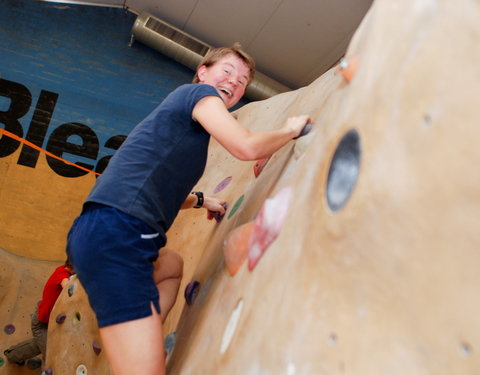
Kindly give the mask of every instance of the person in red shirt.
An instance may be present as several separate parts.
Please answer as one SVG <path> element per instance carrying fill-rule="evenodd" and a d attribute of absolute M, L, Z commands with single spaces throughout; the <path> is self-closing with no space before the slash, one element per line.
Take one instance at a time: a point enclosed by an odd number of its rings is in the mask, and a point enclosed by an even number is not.
<path fill-rule="evenodd" d="M 24 365 L 26 361 L 42 353 L 43 357 L 43 363 L 45 363 L 48 326 L 50 315 L 56 301 L 70 277 L 74 272 L 73 267 L 67 257 L 65 264 L 56 268 L 47 281 L 44 287 L 42 295 L 42 299 L 38 304 L 36 309 L 31 319 L 31 326 L 33 338 L 25 340 L 5 350 L 4 353 L 9 362 L 19 365 Z"/>

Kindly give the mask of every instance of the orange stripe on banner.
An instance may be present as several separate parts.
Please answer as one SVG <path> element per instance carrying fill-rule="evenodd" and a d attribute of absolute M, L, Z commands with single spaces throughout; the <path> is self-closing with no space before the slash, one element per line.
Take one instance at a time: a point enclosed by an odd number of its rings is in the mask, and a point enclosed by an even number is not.
<path fill-rule="evenodd" d="M 47 155 L 63 162 L 67 164 L 78 168 L 87 172 L 92 173 L 96 175 L 100 175 L 100 174 L 94 171 L 88 169 L 76 164 L 71 162 L 51 153 L 44 149 L 30 142 L 25 139 L 18 136 L 2 128 L 0 128 L 0 133 L 11 138 L 20 142 L 41 152 L 46 154 Z"/>

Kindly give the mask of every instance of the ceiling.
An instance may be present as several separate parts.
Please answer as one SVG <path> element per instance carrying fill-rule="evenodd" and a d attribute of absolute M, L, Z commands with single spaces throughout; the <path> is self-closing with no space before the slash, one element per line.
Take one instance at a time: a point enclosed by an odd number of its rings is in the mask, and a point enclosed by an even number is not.
<path fill-rule="evenodd" d="M 343 55 L 353 34 L 374 0 L 80 0 L 54 0 L 58 2 L 125 7 L 135 13 L 145 11 L 165 21 L 212 46 L 228 46 L 239 41 L 244 49 L 254 57 L 259 71 L 282 84 L 294 89 L 308 85 L 336 63 Z"/>

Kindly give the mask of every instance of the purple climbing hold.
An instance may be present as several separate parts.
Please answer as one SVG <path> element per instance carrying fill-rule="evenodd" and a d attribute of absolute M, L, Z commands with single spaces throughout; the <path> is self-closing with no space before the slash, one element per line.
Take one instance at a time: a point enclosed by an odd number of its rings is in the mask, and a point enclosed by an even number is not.
<path fill-rule="evenodd" d="M 94 340 L 92 344 L 93 349 L 94 353 L 98 356 L 102 350 L 102 349 L 99 343 L 95 340 Z"/>
<path fill-rule="evenodd" d="M 214 192 L 212 193 L 216 194 L 218 193 L 228 186 L 232 180 L 232 176 L 229 176 L 219 183 L 214 190 Z"/>
<path fill-rule="evenodd" d="M 65 313 L 61 313 L 59 314 L 58 314 L 56 318 L 56 322 L 57 324 L 61 324 L 64 323 L 64 322 L 66 318 L 66 314 Z"/>
<path fill-rule="evenodd" d="M 12 324 L 7 324 L 4 328 L 4 332 L 9 335 L 13 334 L 14 333 L 16 329 L 14 325 Z"/>
<path fill-rule="evenodd" d="M 46 368 L 42 373 L 42 375 L 53 375 L 53 370 L 50 368 Z"/>
<path fill-rule="evenodd" d="M 192 305 L 198 294 L 200 286 L 200 283 L 197 281 L 192 281 L 186 286 L 184 295 L 187 303 L 188 305 Z"/>
<path fill-rule="evenodd" d="M 212 215 L 214 219 L 218 222 L 221 222 L 223 218 L 225 215 L 226 214 L 222 215 L 221 216 L 219 212 L 214 212 Z M 228 205 L 226 203 L 222 205 L 226 212 Z"/>

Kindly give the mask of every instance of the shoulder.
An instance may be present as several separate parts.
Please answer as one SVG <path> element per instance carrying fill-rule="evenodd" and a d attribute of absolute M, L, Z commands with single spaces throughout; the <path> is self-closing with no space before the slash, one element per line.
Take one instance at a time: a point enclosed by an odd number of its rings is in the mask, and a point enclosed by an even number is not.
<path fill-rule="evenodd" d="M 177 95 L 208 96 L 220 96 L 214 87 L 210 85 L 201 83 L 197 83 L 193 84 L 185 84 L 179 87 L 172 92 L 173 95 L 177 94 Z"/>
<path fill-rule="evenodd" d="M 164 102 L 162 107 L 167 108 L 173 108 L 180 109 L 186 113 L 187 113 L 190 118 L 193 110 L 196 106 L 198 102 L 207 97 L 216 97 L 220 98 L 220 96 L 214 87 L 209 85 L 196 83 L 198 84 L 186 84 L 179 87 L 170 94 Z"/>

